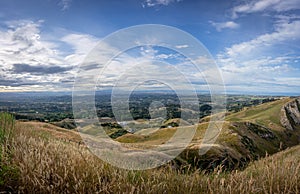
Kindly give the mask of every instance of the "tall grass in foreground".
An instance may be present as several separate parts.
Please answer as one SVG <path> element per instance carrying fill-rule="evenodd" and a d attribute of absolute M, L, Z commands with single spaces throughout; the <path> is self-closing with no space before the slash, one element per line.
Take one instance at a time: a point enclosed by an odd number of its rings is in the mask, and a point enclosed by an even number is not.
<path fill-rule="evenodd" d="M 0 115 L 0 166 L 0 188 L 4 187 L 5 188 L 7 184 L 13 184 L 13 182 L 15 182 L 17 174 L 16 168 L 11 163 L 13 151 L 13 140 L 15 129 L 15 120 L 12 114 L 6 113 L 1 112 Z"/>
<path fill-rule="evenodd" d="M 0 133 L 1 153 L 1 157 L 5 157 L 5 156 L 9 151 L 10 148 L 11 150 L 12 141 L 15 125 L 15 121 L 13 115 L 12 115 L 8 113 L 0 113 Z"/>
<path fill-rule="evenodd" d="M 14 148 L 13 157 L 9 164 L 18 167 L 18 182 L 7 182 L 6 188 L 23 193 L 134 193 L 300 193 L 300 147 L 295 147 L 253 163 L 243 171 L 223 172 L 220 168 L 208 174 L 202 171 L 184 173 L 174 170 L 168 165 L 162 168 L 145 171 L 136 171 L 124 170 L 116 168 L 103 162 L 93 155 L 83 146 L 73 143 L 67 143 L 55 138 L 46 138 L 32 134 L 38 130 L 38 127 L 24 127 L 23 123 L 18 123 L 16 127 L 16 133 L 13 143 Z"/>

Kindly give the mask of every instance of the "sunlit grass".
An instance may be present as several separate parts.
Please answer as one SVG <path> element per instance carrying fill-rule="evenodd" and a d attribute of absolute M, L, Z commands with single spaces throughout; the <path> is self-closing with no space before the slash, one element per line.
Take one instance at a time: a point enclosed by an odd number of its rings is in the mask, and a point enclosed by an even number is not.
<path fill-rule="evenodd" d="M 247 108 L 244 110 L 240 112 L 234 113 L 226 117 L 226 120 L 231 121 L 248 121 L 262 125 L 269 128 L 271 123 L 273 129 L 277 129 L 282 128 L 280 122 L 280 116 L 281 118 L 280 111 L 282 107 L 282 106 L 292 100 L 289 98 L 286 98 L 272 102 L 266 103 L 253 107 Z"/>

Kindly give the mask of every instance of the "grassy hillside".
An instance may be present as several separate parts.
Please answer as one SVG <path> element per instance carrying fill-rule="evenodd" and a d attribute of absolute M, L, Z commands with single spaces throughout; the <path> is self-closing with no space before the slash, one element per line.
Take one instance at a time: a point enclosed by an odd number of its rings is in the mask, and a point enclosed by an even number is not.
<path fill-rule="evenodd" d="M 217 167 L 213 172 L 209 173 L 205 171 L 194 171 L 174 169 L 171 163 L 159 168 L 145 171 L 134 171 L 118 169 L 103 162 L 88 151 L 83 145 L 78 143 L 81 140 L 77 134 L 48 124 L 31 122 L 26 123 L 10 121 L 12 125 L 5 125 L 5 131 L 1 124 L 1 132 L 11 131 L 11 141 L 2 141 L 1 145 L 6 147 L 5 154 L 2 148 L 1 155 L 6 157 L 1 157 L 1 176 L 0 187 L 2 191 L 10 191 L 26 193 L 131 193 L 245 193 L 299 193 L 300 188 L 299 184 L 300 178 L 300 145 L 252 163 L 248 167 L 242 171 L 238 170 L 230 172 L 222 170 L 221 166 Z M 5 140 L 7 136 L 3 136 Z"/>
<path fill-rule="evenodd" d="M 217 140 L 210 150 L 204 155 L 199 156 L 198 152 L 205 132 L 209 124 L 210 116 L 201 120 L 197 127 L 196 133 L 190 145 L 178 158 L 176 162 L 180 165 L 189 164 L 196 168 L 207 169 L 214 169 L 217 165 L 222 165 L 228 169 L 244 168 L 251 160 L 257 159 L 265 156 L 267 154 L 273 154 L 279 151 L 298 144 L 300 139 L 300 131 L 298 130 L 291 131 L 284 128 L 280 122 L 282 115 L 281 108 L 295 99 L 284 98 L 283 99 L 262 104 L 258 106 L 249 107 L 240 112 L 227 114 L 222 130 Z M 157 130 L 150 130 L 146 129 L 134 134 L 129 133 L 119 137 L 116 140 L 123 143 L 130 143 L 135 145 L 135 147 L 140 147 L 152 145 L 158 145 L 163 144 L 171 138 L 179 127 L 170 127 Z M 182 128 L 188 128 L 194 126 L 183 126 Z"/>
<path fill-rule="evenodd" d="M 284 105 L 292 100 L 293 99 L 287 98 L 271 102 L 248 108 L 246 108 L 242 111 L 228 115 L 225 120 L 231 121 L 235 121 L 252 122 L 252 123 L 261 125 L 265 127 L 270 128 L 274 130 L 283 130 L 283 128 L 280 123 L 281 115 L 281 109 Z"/>

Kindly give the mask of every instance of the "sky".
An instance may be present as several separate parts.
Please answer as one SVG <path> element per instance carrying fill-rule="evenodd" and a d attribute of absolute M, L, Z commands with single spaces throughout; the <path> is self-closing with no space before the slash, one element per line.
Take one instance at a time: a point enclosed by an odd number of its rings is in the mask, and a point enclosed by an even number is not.
<path fill-rule="evenodd" d="M 200 64 L 212 64 L 212 59 L 216 64 L 221 74 L 227 93 L 254 94 L 300 94 L 300 0 L 236 0 L 232 1 L 216 0 L 90 0 L 83 1 L 76 0 L 0 0 L 0 92 L 25 91 L 72 91 L 78 72 L 82 72 L 82 65 L 103 39 L 112 33 L 122 29 L 137 25 L 150 24 L 160 24 L 174 27 L 186 32 L 200 41 L 210 55 L 196 56 Z M 162 84 L 150 80 L 152 74 L 169 83 L 182 83 L 186 77 L 194 89 L 201 90 L 208 90 L 206 79 L 213 79 L 216 74 L 208 69 L 196 69 L 186 56 L 167 48 L 157 46 L 141 45 L 126 52 L 115 58 L 108 64 L 101 75 L 97 77 L 97 88 L 102 89 L 111 88 L 122 80 L 130 80 L 128 84 L 135 84 L 137 79 L 149 79 L 143 86 L 158 90 Z M 101 48 L 102 60 L 110 60 L 104 54 L 113 50 L 109 44 Z M 96 65 L 88 67 L 91 72 L 100 72 L 101 67 Z M 191 48 L 191 45 L 173 45 L 179 49 Z M 152 62 L 159 60 L 164 63 Z"/>

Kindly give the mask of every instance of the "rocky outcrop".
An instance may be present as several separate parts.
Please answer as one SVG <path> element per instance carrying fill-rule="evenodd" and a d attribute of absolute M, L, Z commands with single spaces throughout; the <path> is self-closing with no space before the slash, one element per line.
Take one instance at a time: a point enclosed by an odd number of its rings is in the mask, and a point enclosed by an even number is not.
<path fill-rule="evenodd" d="M 246 122 L 245 125 L 247 126 L 248 130 L 249 130 L 257 135 L 262 138 L 266 140 L 271 140 L 276 138 L 276 137 L 272 131 L 272 130 L 263 126 L 249 122 Z"/>
<path fill-rule="evenodd" d="M 300 126 L 300 101 L 299 99 L 295 99 L 293 100 L 282 107 L 281 112 L 281 119 L 280 121 L 282 126 L 289 130 L 295 130 L 295 127 Z"/>

